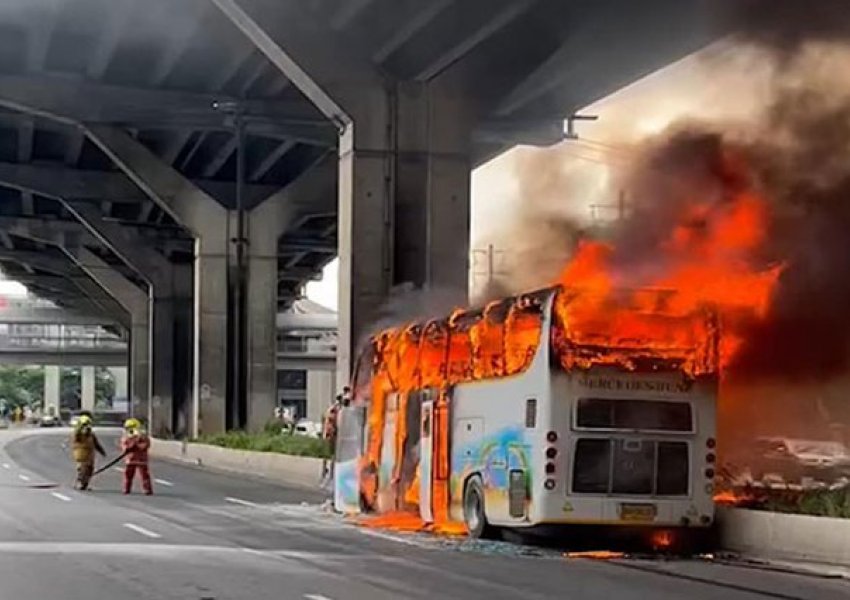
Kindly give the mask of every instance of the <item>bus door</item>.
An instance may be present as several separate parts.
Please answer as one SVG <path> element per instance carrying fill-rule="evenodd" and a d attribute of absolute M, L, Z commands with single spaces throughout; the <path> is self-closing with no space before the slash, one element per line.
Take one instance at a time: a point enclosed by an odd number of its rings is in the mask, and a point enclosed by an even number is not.
<path fill-rule="evenodd" d="M 432 495 L 433 469 L 433 427 L 434 401 L 430 394 L 422 398 L 421 409 L 420 452 L 420 496 L 419 501 L 420 515 L 423 521 L 427 523 L 433 522 Z"/>
<path fill-rule="evenodd" d="M 366 406 L 350 406 L 341 408 L 340 413 L 333 471 L 334 485 L 334 506 L 337 511 L 348 514 L 360 511 L 359 465 L 364 452 L 365 442 Z"/>
<path fill-rule="evenodd" d="M 393 475 L 398 458 L 396 454 L 396 440 L 398 421 L 399 395 L 396 391 L 387 395 L 386 399 L 384 421 L 378 479 L 377 512 L 386 512 L 395 511 L 398 507 L 398 495 Z"/>
<path fill-rule="evenodd" d="M 421 467 L 420 478 L 420 515 L 424 522 L 444 522 L 448 520 L 449 449 L 449 407 L 450 393 L 428 390 L 422 401 L 421 416 L 422 425 L 420 439 L 420 463 Z"/>

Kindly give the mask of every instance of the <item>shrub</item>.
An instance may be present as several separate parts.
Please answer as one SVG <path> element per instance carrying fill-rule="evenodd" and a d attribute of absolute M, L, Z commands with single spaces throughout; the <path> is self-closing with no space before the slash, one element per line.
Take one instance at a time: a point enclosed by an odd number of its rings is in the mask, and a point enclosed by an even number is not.
<path fill-rule="evenodd" d="M 267 430 L 260 433 L 249 433 L 241 431 L 232 431 L 220 434 L 204 435 L 194 441 L 201 443 L 234 449 L 276 453 L 319 458 L 330 458 L 331 454 L 330 449 L 325 440 L 303 436 L 271 432 Z"/>
<path fill-rule="evenodd" d="M 850 518 L 850 486 L 833 490 L 809 490 L 795 494 L 775 494 L 768 497 L 758 508 L 778 512 L 838 518 Z"/>

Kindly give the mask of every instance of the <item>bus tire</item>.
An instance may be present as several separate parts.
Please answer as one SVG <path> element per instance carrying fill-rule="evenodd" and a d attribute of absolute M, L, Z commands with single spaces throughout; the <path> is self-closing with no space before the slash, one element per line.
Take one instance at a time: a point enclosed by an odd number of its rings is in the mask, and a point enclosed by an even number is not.
<path fill-rule="evenodd" d="M 474 539 L 489 539 L 493 538 L 495 534 L 495 530 L 487 521 L 485 507 L 485 498 L 483 486 L 479 477 L 473 477 L 468 482 L 465 488 L 463 503 L 463 511 L 464 521 L 468 531 L 469 536 Z"/>

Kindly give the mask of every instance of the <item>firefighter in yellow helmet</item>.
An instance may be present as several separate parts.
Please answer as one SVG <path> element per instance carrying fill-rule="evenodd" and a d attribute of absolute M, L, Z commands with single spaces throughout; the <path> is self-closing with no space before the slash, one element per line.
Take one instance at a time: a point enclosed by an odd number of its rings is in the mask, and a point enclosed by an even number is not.
<path fill-rule="evenodd" d="M 130 418 L 124 422 L 124 434 L 121 440 L 121 449 L 125 456 L 126 463 L 123 480 L 123 494 L 130 494 L 135 474 L 138 470 L 141 479 L 143 492 L 147 495 L 153 494 L 148 462 L 148 452 L 150 445 L 150 439 L 144 431 L 138 419 Z"/>
<path fill-rule="evenodd" d="M 79 417 L 71 436 L 72 455 L 75 462 L 77 475 L 75 487 L 81 490 L 87 490 L 94 471 L 95 459 L 95 451 L 105 458 L 106 454 L 92 428 L 92 420 L 89 415 L 84 414 Z"/>

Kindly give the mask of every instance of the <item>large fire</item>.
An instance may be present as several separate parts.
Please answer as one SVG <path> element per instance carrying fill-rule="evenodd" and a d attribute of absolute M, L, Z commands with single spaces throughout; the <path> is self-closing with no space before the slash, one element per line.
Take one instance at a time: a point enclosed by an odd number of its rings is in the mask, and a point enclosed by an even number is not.
<path fill-rule="evenodd" d="M 770 219 L 766 201 L 740 176 L 720 197 L 701 198 L 699 189 L 692 190 L 694 200 L 680 202 L 674 225 L 646 254 L 652 261 L 624 261 L 616 242 L 582 241 L 561 274 L 553 307 L 553 350 L 566 370 L 584 369 L 601 364 L 632 370 L 662 365 L 692 376 L 722 372 L 745 342 L 746 326 L 766 317 L 782 265 L 753 266 L 766 237 Z M 361 494 L 367 504 L 385 513 L 369 524 L 418 531 L 420 468 L 416 454 L 408 445 L 419 425 L 408 410 L 414 395 L 427 388 L 442 390 L 434 400 L 433 531 L 462 532 L 462 526 L 449 520 L 448 388 L 457 383 L 520 373 L 529 366 L 542 336 L 543 294 L 525 294 L 475 310 L 457 310 L 447 319 L 416 323 L 379 333 L 372 339 L 370 364 L 360 365 L 372 374 L 355 380 L 355 394 L 370 401 L 367 448 L 361 469 Z M 385 438 L 387 414 L 394 414 L 395 428 L 391 443 Z M 386 489 L 388 467 L 391 485 Z"/>

